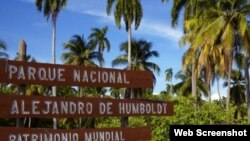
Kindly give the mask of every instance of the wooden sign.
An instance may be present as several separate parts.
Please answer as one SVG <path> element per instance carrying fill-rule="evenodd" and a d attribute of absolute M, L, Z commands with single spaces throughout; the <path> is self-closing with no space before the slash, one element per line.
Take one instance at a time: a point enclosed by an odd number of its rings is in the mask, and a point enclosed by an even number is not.
<path fill-rule="evenodd" d="M 122 100 L 102 98 L 87 98 L 65 97 L 60 97 L 38 96 L 24 96 L 4 95 L 0 95 L 0 117 L 5 118 L 33 117 L 44 118 L 57 118 L 80 117 L 110 117 L 133 116 L 168 116 L 173 115 L 173 103 L 159 102 L 154 101 L 138 100 Z"/>
<path fill-rule="evenodd" d="M 150 141 L 151 139 L 151 135 L 150 128 L 148 127 L 126 128 L 118 128 L 96 129 L 85 129 L 65 130 L 43 129 L 36 129 L 22 128 L 0 127 L 0 139 L 4 141 Z"/>
<path fill-rule="evenodd" d="M 101 87 L 111 87 L 118 88 L 122 87 L 133 88 L 153 88 L 153 73 L 146 71 L 133 71 L 112 69 L 102 68 L 86 67 L 69 65 L 60 65 L 39 63 L 35 63 L 23 62 L 6 60 L 0 60 L 0 83 L 5 83 L 28 84 L 33 84 L 53 86 L 63 85 L 72 86 L 78 86 Z"/>

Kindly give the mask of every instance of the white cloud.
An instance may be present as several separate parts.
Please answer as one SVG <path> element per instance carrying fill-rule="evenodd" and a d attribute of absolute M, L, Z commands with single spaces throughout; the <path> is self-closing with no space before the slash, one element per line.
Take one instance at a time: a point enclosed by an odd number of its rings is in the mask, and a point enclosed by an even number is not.
<path fill-rule="evenodd" d="M 181 37 L 184 34 L 181 31 L 174 29 L 170 26 L 166 25 L 168 24 L 163 24 L 155 22 L 147 21 L 142 21 L 139 31 L 143 34 L 146 34 L 155 36 L 168 39 L 174 41 L 174 42 L 178 42 Z"/>
<path fill-rule="evenodd" d="M 22 1 L 31 3 L 35 3 L 35 0 L 19 0 Z"/>
<path fill-rule="evenodd" d="M 218 93 L 213 93 L 211 97 L 212 100 L 219 100 L 219 96 Z"/>
<path fill-rule="evenodd" d="M 162 24 L 160 23 L 143 20 L 139 28 L 136 32 L 136 33 L 141 34 L 145 34 L 159 37 L 171 40 L 175 42 L 178 42 L 180 38 L 183 34 L 180 30 L 173 29 L 172 27 L 166 24 Z M 113 15 L 108 16 L 105 12 L 94 10 L 90 10 L 92 9 L 86 10 L 76 11 L 76 9 L 70 9 L 71 11 L 78 12 L 80 13 L 89 15 L 98 17 L 102 19 L 101 21 L 106 23 L 115 24 Z M 123 26 L 125 25 L 123 24 L 122 24 Z"/>

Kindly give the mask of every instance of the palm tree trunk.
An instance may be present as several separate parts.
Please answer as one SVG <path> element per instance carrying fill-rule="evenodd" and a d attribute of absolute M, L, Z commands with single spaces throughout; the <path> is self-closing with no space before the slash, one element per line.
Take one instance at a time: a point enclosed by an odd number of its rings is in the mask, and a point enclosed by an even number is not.
<path fill-rule="evenodd" d="M 229 111 L 230 97 L 230 86 L 231 78 L 232 64 L 232 60 L 234 59 L 229 59 L 228 62 L 229 60 L 228 73 L 227 83 L 228 85 L 227 92 L 226 107 L 227 112 L 228 116 L 228 120 L 229 118 Z"/>
<path fill-rule="evenodd" d="M 127 25 L 129 26 L 128 31 L 128 69 L 131 70 L 131 24 Z"/>
<path fill-rule="evenodd" d="M 245 85 L 246 89 L 247 101 L 248 117 L 248 121 L 250 122 L 250 89 L 249 74 L 249 57 L 246 57 L 245 60 L 245 83 L 246 81 Z"/>
<path fill-rule="evenodd" d="M 131 70 L 131 37 L 132 39 L 131 30 L 131 23 L 132 22 L 128 21 L 128 32 L 127 30 L 128 34 L 128 70 Z M 125 127 L 128 126 L 129 120 L 129 118 L 127 117 L 122 117 L 121 120 L 121 127 Z M 130 99 L 131 97 L 132 90 L 133 89 L 130 88 L 126 89 L 124 97 L 124 99 Z"/>
<path fill-rule="evenodd" d="M 53 26 L 52 29 L 52 63 L 55 64 L 56 64 L 56 48 L 55 50 L 56 46 L 56 20 L 54 21 L 52 21 Z M 53 118 L 53 129 L 57 129 L 57 119 L 55 118 Z M 52 86 L 52 96 L 56 96 L 56 86 Z"/>
<path fill-rule="evenodd" d="M 82 98 L 83 96 L 83 89 L 80 85 L 79 87 L 79 95 L 78 93 L 79 98 Z M 78 121 L 78 128 L 81 128 L 82 122 L 82 118 L 80 117 Z"/>
<path fill-rule="evenodd" d="M 211 68 L 207 68 L 205 73 L 206 75 L 205 79 L 206 87 L 209 99 L 209 102 L 211 102 L 211 91 L 210 82 L 211 74 L 209 69 Z"/>
<path fill-rule="evenodd" d="M 192 69 L 192 97 L 197 97 L 196 90 L 196 84 L 197 86 L 196 82 L 197 80 L 196 79 L 195 66 L 195 60 L 193 60 Z"/>

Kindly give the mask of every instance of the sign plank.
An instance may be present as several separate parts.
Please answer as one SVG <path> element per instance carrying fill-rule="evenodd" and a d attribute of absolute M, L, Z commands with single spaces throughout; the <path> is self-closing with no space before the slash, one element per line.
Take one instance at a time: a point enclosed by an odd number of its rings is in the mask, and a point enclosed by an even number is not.
<path fill-rule="evenodd" d="M 146 71 L 133 71 L 113 69 L 103 68 L 85 67 L 73 65 L 60 65 L 40 63 L 23 62 L 6 60 L 8 61 L 0 60 L 0 72 L 1 76 L 0 79 L 0 83 L 6 82 L 10 83 L 23 84 L 33 84 L 53 86 L 63 85 L 72 86 L 78 86 L 101 87 L 111 87 L 118 88 L 122 87 L 133 88 L 153 88 L 153 73 Z"/>
<path fill-rule="evenodd" d="M 168 116 L 173 115 L 173 103 L 169 102 L 168 103 L 164 102 L 143 100 L 122 100 L 103 98 L 88 98 L 66 97 L 60 97 L 38 96 L 27 96 L 5 95 L 0 95 L 0 117 L 5 118 L 33 117 L 42 118 L 53 118 L 82 117 L 110 117 L 133 116 Z"/>
<path fill-rule="evenodd" d="M 82 129 L 66 130 L 44 129 L 21 128 L 5 127 L 0 127 L 0 136 L 1 140 L 6 141 L 150 141 L 151 139 L 151 132 L 149 127 L 124 128 L 120 128 L 88 129 Z"/>

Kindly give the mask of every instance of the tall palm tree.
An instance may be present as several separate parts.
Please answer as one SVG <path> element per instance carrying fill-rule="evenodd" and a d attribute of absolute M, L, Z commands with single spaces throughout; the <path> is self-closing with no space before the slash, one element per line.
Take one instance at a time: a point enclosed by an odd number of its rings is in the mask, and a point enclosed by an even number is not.
<path fill-rule="evenodd" d="M 52 25 L 53 29 L 52 27 L 52 63 L 55 64 L 56 62 L 56 24 L 57 18 L 62 8 L 64 8 L 66 6 L 67 0 L 36 0 L 36 7 L 37 7 L 39 11 L 43 12 L 44 16 L 48 19 L 47 20 L 51 17 Z M 52 87 L 52 95 L 55 96 L 56 96 L 56 86 Z M 56 120 L 54 117 L 53 122 L 54 120 L 53 127 L 55 130 L 57 127 Z"/>
<path fill-rule="evenodd" d="M 58 16 L 62 8 L 64 8 L 66 6 L 67 0 L 36 0 L 36 7 L 37 7 L 39 11 L 43 12 L 44 16 L 48 19 L 47 20 L 51 17 L 52 24 L 53 28 L 52 35 L 52 63 L 56 64 L 56 49 L 55 51 L 56 43 L 56 24 Z"/>
<path fill-rule="evenodd" d="M 121 21 L 123 18 L 126 28 L 127 33 L 128 31 L 128 56 L 127 54 L 128 62 L 128 69 L 131 69 L 131 38 L 132 40 L 131 33 L 131 32 L 133 21 L 135 25 L 135 28 L 136 30 L 139 26 L 143 15 L 143 11 L 142 6 L 140 2 L 140 0 L 107 0 L 107 4 L 106 9 L 108 16 L 109 14 L 110 16 L 113 5 L 115 5 L 114 12 L 114 16 L 116 24 L 120 29 L 121 25 Z"/>
<path fill-rule="evenodd" d="M 107 37 L 108 28 L 107 26 L 101 29 L 97 28 L 93 28 L 92 31 L 92 32 L 89 36 L 90 44 L 91 46 L 98 47 L 98 52 L 100 53 L 100 57 L 102 57 L 98 59 L 101 67 L 103 63 L 102 61 L 104 48 L 105 49 L 106 47 L 108 52 L 110 49 L 110 43 Z"/>
<path fill-rule="evenodd" d="M 149 71 L 159 73 L 160 71 L 160 69 L 158 65 L 152 62 L 149 62 L 149 60 L 153 57 L 159 57 L 159 53 L 156 51 L 152 50 L 152 43 L 144 40 L 132 40 L 132 56 L 131 61 L 132 59 L 131 66 L 131 70 L 144 71 Z M 121 55 L 120 55 L 114 60 L 112 62 L 112 66 L 123 65 L 127 66 L 128 62 L 128 60 L 126 59 L 128 55 L 128 45 L 127 47 L 128 42 L 121 43 L 120 50 L 125 53 Z M 140 95 L 141 90 L 138 90 L 137 96 L 134 97 L 138 97 L 138 95 Z M 154 83 L 156 80 L 154 75 L 154 77 Z M 127 68 L 128 67 L 124 68 L 127 69 Z"/>
<path fill-rule="evenodd" d="M 140 2 L 140 0 L 107 0 L 107 4 L 106 9 L 108 16 L 109 14 L 110 16 L 113 5 L 115 5 L 114 12 L 114 16 L 116 24 L 120 30 L 121 26 L 121 21 L 123 18 L 126 28 L 126 30 L 128 34 L 128 56 L 127 54 L 128 68 L 130 71 L 131 67 L 131 43 L 132 35 L 131 31 L 132 27 L 132 23 L 134 22 L 135 28 L 136 30 L 139 26 L 143 15 L 143 11 L 142 6 Z M 121 122 L 123 127 L 127 126 L 128 122 L 128 117 L 125 117 L 121 119 Z M 125 96 L 129 96 L 131 92 L 128 88 L 125 92 L 124 98 L 128 98 Z"/>
<path fill-rule="evenodd" d="M 8 54 L 5 52 L 3 51 L 6 51 L 7 47 L 5 43 L 5 42 L 0 40 L 0 49 L 4 50 L 2 51 L 0 51 L 0 59 L 4 59 L 8 58 Z"/>

